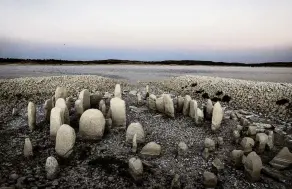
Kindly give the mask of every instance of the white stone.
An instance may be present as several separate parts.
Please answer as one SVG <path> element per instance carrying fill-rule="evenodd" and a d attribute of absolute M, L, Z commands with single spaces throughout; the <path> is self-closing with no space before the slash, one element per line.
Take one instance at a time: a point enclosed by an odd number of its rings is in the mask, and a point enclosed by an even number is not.
<path fill-rule="evenodd" d="M 135 153 L 137 152 L 137 133 L 135 133 L 132 141 L 132 152 Z"/>
<path fill-rule="evenodd" d="M 29 138 L 26 138 L 25 140 L 23 154 L 24 152 L 24 156 L 27 158 L 31 156 L 33 156 L 33 149 L 32 144 Z"/>
<path fill-rule="evenodd" d="M 170 117 L 173 117 L 174 119 L 174 106 L 173 101 L 170 96 L 169 94 L 164 94 L 163 96 L 164 106 L 164 110 L 166 115 Z"/>
<path fill-rule="evenodd" d="M 183 109 L 184 103 L 184 97 L 180 96 L 178 96 L 177 103 L 177 112 L 181 113 Z"/>
<path fill-rule="evenodd" d="M 157 156 L 160 155 L 161 151 L 161 146 L 158 144 L 154 142 L 150 142 L 146 144 L 142 149 L 140 153 L 143 155 L 153 156 Z"/>
<path fill-rule="evenodd" d="M 68 158 L 73 151 L 74 143 L 75 145 L 76 136 L 75 132 L 73 128 L 66 124 L 63 124 L 59 129 L 57 132 L 56 139 L 55 148 L 56 152 L 59 156 L 64 158 Z"/>
<path fill-rule="evenodd" d="M 152 110 L 156 110 L 156 96 L 153 94 L 152 93 L 149 97 L 148 101 L 149 105 L 149 109 Z"/>
<path fill-rule="evenodd" d="M 251 152 L 254 145 L 255 144 L 253 139 L 249 137 L 244 137 L 241 142 L 241 146 L 242 146 L 244 152 L 247 153 Z"/>
<path fill-rule="evenodd" d="M 156 107 L 158 112 L 163 113 L 165 112 L 164 107 L 165 109 L 164 102 L 164 97 L 163 96 L 156 99 Z"/>
<path fill-rule="evenodd" d="M 53 140 L 56 136 L 58 130 L 64 122 L 62 119 L 62 112 L 61 108 L 57 107 L 53 107 L 55 108 L 52 108 L 50 118 L 50 135 Z"/>
<path fill-rule="evenodd" d="M 125 101 L 119 98 L 115 97 L 110 100 L 110 108 L 113 125 L 113 127 L 126 127 L 126 110 Z"/>
<path fill-rule="evenodd" d="M 99 103 L 99 109 L 103 114 L 105 117 L 106 113 L 106 105 L 104 100 L 101 100 Z"/>
<path fill-rule="evenodd" d="M 197 114 L 195 120 L 195 121 L 197 125 L 201 125 L 202 124 L 204 120 L 204 116 L 203 111 L 199 108 L 197 108 Z"/>
<path fill-rule="evenodd" d="M 75 101 L 75 110 L 78 116 L 81 116 L 82 115 L 84 111 L 83 104 L 82 100 L 79 99 Z"/>
<path fill-rule="evenodd" d="M 30 131 L 33 131 L 35 129 L 36 123 L 36 107 L 34 103 L 33 102 L 29 102 L 28 105 L 28 110 L 27 108 L 28 114 L 28 124 Z"/>
<path fill-rule="evenodd" d="M 81 91 L 78 98 L 79 99 L 82 101 L 84 111 L 85 111 L 90 108 L 90 92 L 86 89 L 85 89 Z"/>
<path fill-rule="evenodd" d="M 255 181 L 261 180 L 260 179 L 260 175 L 262 167 L 262 163 L 261 158 L 254 152 L 250 152 L 252 153 L 249 153 L 245 160 L 244 166 L 246 174 L 250 180 Z"/>
<path fill-rule="evenodd" d="M 205 138 L 204 145 L 206 149 L 207 147 L 209 151 L 214 151 L 215 149 L 215 144 L 214 140 L 213 140 L 209 138 Z"/>
<path fill-rule="evenodd" d="M 213 107 L 212 101 L 209 99 L 207 100 L 206 109 L 206 115 L 205 115 L 207 120 L 211 120 L 212 119 Z"/>
<path fill-rule="evenodd" d="M 265 149 L 266 145 L 268 141 L 268 136 L 264 133 L 257 133 L 256 136 L 256 141 L 258 144 L 258 151 L 259 153 L 263 153 Z"/>
<path fill-rule="evenodd" d="M 190 106 L 190 101 L 192 100 L 190 96 L 188 95 L 186 95 L 184 99 L 183 111 L 183 115 L 186 116 L 190 115 L 189 114 Z"/>
<path fill-rule="evenodd" d="M 141 124 L 139 123 L 131 123 L 128 127 L 126 133 L 126 141 L 129 143 L 131 143 L 133 140 L 134 135 L 136 134 L 137 136 L 137 143 L 144 143 L 145 141 L 145 135 L 144 130 Z"/>
<path fill-rule="evenodd" d="M 79 132 L 81 137 L 85 139 L 93 140 L 97 140 L 102 138 L 104 133 L 105 127 L 105 119 L 101 111 L 100 111 L 96 109 L 88 109 L 82 114 L 79 123 Z"/>
<path fill-rule="evenodd" d="M 121 88 L 120 84 L 116 84 L 114 92 L 114 97 L 122 98 Z"/>
<path fill-rule="evenodd" d="M 68 97 L 67 89 L 63 87 L 57 87 L 55 92 L 55 96 L 54 96 L 56 101 L 57 100 L 60 98 L 66 99 L 67 95 Z"/>
<path fill-rule="evenodd" d="M 213 131 L 215 131 L 219 129 L 220 128 L 223 117 L 223 110 L 219 102 L 216 102 L 213 109 L 212 118 L 212 125 L 211 127 Z"/>
<path fill-rule="evenodd" d="M 59 171 L 59 166 L 58 161 L 53 157 L 51 156 L 47 158 L 46 161 L 45 167 L 46 173 L 46 175 L 47 179 L 52 180 L 56 178 Z"/>
<path fill-rule="evenodd" d="M 197 121 L 195 120 L 197 116 L 197 107 L 198 109 L 197 101 L 195 100 L 191 100 L 189 104 L 189 116 L 196 121 L 195 122 Z"/>
<path fill-rule="evenodd" d="M 143 166 L 142 161 L 138 158 L 137 158 L 134 157 L 129 160 L 129 171 L 131 175 L 136 181 L 141 179 L 143 175 Z"/>
<path fill-rule="evenodd" d="M 63 98 L 59 98 L 56 102 L 56 103 L 55 107 L 59 107 L 61 110 L 61 116 L 63 116 L 62 121 L 63 119 L 65 124 L 70 124 L 69 110 L 68 110 L 65 100 Z"/>
<path fill-rule="evenodd" d="M 51 109 L 53 108 L 52 104 L 52 100 L 50 99 L 49 99 L 45 101 L 44 105 L 43 109 L 44 107 L 45 119 L 46 121 L 50 121 L 50 117 Z"/>

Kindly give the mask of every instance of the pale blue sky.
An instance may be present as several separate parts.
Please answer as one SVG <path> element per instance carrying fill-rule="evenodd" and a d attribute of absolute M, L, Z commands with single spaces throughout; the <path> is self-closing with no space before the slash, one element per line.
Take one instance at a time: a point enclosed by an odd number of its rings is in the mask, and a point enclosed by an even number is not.
<path fill-rule="evenodd" d="M 127 59 L 153 60 L 174 59 L 198 59 L 219 61 L 259 62 L 274 61 L 292 61 L 292 0 L 182 0 L 86 0 L 82 1 L 72 0 L 0 0 L 0 57 L 42 58 L 81 59 L 85 60 L 114 58 Z"/>

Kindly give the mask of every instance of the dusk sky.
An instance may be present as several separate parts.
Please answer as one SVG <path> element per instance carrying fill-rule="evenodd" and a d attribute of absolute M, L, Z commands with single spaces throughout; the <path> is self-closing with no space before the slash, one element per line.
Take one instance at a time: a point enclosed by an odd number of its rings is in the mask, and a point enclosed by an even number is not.
<path fill-rule="evenodd" d="M 292 0 L 182 0 L 86 0 L 82 1 L 72 0 L 0 0 L 0 57 L 29 58 L 45 58 L 79 60 L 112 59 L 159 60 L 173 59 L 177 60 L 186 59 L 237 62 L 259 62 L 292 61 Z"/>

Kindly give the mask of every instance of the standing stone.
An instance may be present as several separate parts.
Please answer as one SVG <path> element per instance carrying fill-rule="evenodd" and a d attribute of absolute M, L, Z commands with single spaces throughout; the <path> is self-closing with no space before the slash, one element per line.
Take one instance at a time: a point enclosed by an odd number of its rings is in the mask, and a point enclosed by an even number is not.
<path fill-rule="evenodd" d="M 56 103 L 55 107 L 59 107 L 61 110 L 61 116 L 63 116 L 64 123 L 66 124 L 70 124 L 69 110 L 68 110 L 65 100 L 63 98 L 59 98 L 56 102 Z"/>
<path fill-rule="evenodd" d="M 133 140 L 134 135 L 136 134 L 137 136 L 137 143 L 144 143 L 145 141 L 145 135 L 144 130 L 141 124 L 139 123 L 131 123 L 128 127 L 126 133 L 126 141 L 129 143 L 131 143 Z"/>
<path fill-rule="evenodd" d="M 157 98 L 156 101 L 156 108 L 158 112 L 162 113 L 166 112 L 165 111 L 164 107 L 165 109 L 164 102 L 164 95 L 162 95 L 162 97 Z"/>
<path fill-rule="evenodd" d="M 153 94 L 152 93 L 149 97 L 148 104 L 149 102 L 149 109 L 152 110 L 156 110 L 156 96 Z"/>
<path fill-rule="evenodd" d="M 181 177 L 177 174 L 176 173 L 172 181 L 171 185 L 171 189 L 180 189 L 181 187 L 180 178 Z"/>
<path fill-rule="evenodd" d="M 234 141 L 236 144 L 239 143 L 240 138 L 240 134 L 238 130 L 234 130 L 233 133 L 233 137 Z"/>
<path fill-rule="evenodd" d="M 189 104 L 189 116 L 196 121 L 195 119 L 197 116 L 197 107 L 198 109 L 197 105 L 197 101 L 195 100 L 191 100 Z"/>
<path fill-rule="evenodd" d="M 101 92 L 97 91 L 96 93 L 90 95 L 90 100 L 91 108 L 98 108 L 99 106 L 100 101 L 101 101 L 103 96 Z"/>
<path fill-rule="evenodd" d="M 198 126 L 202 124 L 204 121 L 204 116 L 203 111 L 199 108 L 197 108 L 197 115 L 195 119 L 196 123 Z"/>
<path fill-rule="evenodd" d="M 180 113 L 182 112 L 184 104 L 184 97 L 180 96 L 178 96 L 177 105 L 177 112 Z"/>
<path fill-rule="evenodd" d="M 292 164 L 292 154 L 287 147 L 284 147 L 269 163 L 271 165 L 275 168 L 281 170 L 291 166 Z"/>
<path fill-rule="evenodd" d="M 219 102 L 216 102 L 213 109 L 212 118 L 212 125 L 211 127 L 213 131 L 215 131 L 219 129 L 221 125 L 221 122 L 223 118 L 223 110 Z"/>
<path fill-rule="evenodd" d="M 52 180 L 54 180 L 56 178 L 59 171 L 59 165 L 57 160 L 52 156 L 51 156 L 46 159 L 45 169 L 46 171 L 46 175 L 47 179 Z"/>
<path fill-rule="evenodd" d="M 254 140 L 252 138 L 248 137 L 244 137 L 241 142 L 241 145 L 243 149 L 244 153 L 248 153 L 251 152 L 254 145 Z"/>
<path fill-rule="evenodd" d="M 67 95 L 68 97 L 67 90 L 67 89 L 63 87 L 57 87 L 55 92 L 55 96 L 53 97 L 55 97 L 55 101 L 59 99 L 60 98 L 66 99 Z"/>
<path fill-rule="evenodd" d="M 82 115 L 84 111 L 83 104 L 82 100 L 79 99 L 75 101 L 75 110 L 78 116 L 81 116 Z"/>
<path fill-rule="evenodd" d="M 272 150 L 274 146 L 274 132 L 273 131 L 269 131 L 268 134 L 268 139 L 267 144 L 268 150 Z"/>
<path fill-rule="evenodd" d="M 186 116 L 190 115 L 189 114 L 190 106 L 191 97 L 188 95 L 186 95 L 184 99 L 183 111 L 183 115 Z"/>
<path fill-rule="evenodd" d="M 244 154 L 245 153 L 241 150 L 233 150 L 231 153 L 231 157 L 234 164 L 237 168 L 241 167 L 242 165 L 242 158 Z"/>
<path fill-rule="evenodd" d="M 24 155 L 27 159 L 28 158 L 31 156 L 33 156 L 33 148 L 31 142 L 29 138 L 26 138 L 25 140 L 24 147 L 24 151 L 23 149 Z"/>
<path fill-rule="evenodd" d="M 67 97 L 66 100 L 66 105 L 69 111 L 71 110 L 73 99 L 72 97 Z"/>
<path fill-rule="evenodd" d="M 134 157 L 129 160 L 129 171 L 131 175 L 134 179 L 136 181 L 138 181 L 142 179 L 143 175 L 143 166 L 142 161 L 138 158 L 137 158 Z"/>
<path fill-rule="evenodd" d="M 45 120 L 49 122 L 50 121 L 50 117 L 51 109 L 53 108 L 52 105 L 52 101 L 53 100 L 50 99 L 46 100 L 44 106 Z"/>
<path fill-rule="evenodd" d="M 173 117 L 174 119 L 174 106 L 173 101 L 170 96 L 169 94 L 164 94 L 166 95 L 163 95 L 164 106 L 165 114 L 170 117 Z"/>
<path fill-rule="evenodd" d="M 153 156 L 157 156 L 160 155 L 161 151 L 161 146 L 158 144 L 154 142 L 150 142 L 146 144 L 142 149 L 140 153 L 143 155 Z"/>
<path fill-rule="evenodd" d="M 56 139 L 55 148 L 56 152 L 60 157 L 64 158 L 68 158 L 73 151 L 74 143 L 75 145 L 76 136 L 75 132 L 73 128 L 66 124 L 63 124 L 59 129 L 57 132 Z"/>
<path fill-rule="evenodd" d="M 114 93 L 114 97 L 118 97 L 118 98 L 122 99 L 121 87 L 120 84 L 116 84 Z"/>
<path fill-rule="evenodd" d="M 256 141 L 258 144 L 258 151 L 259 153 L 263 153 L 265 149 L 266 145 L 268 141 L 268 136 L 264 133 L 257 133 L 256 136 Z"/>
<path fill-rule="evenodd" d="M 217 179 L 216 175 L 210 172 L 206 171 L 205 171 L 203 175 L 204 179 L 204 184 L 205 188 L 215 188 L 217 184 Z"/>
<path fill-rule="evenodd" d="M 137 133 L 135 133 L 133 137 L 132 144 L 132 152 L 135 153 L 137 152 Z"/>
<path fill-rule="evenodd" d="M 58 130 L 64 122 L 62 119 L 62 112 L 61 108 L 57 107 L 55 107 L 51 110 L 50 121 L 50 135 L 53 140 L 56 136 Z"/>
<path fill-rule="evenodd" d="M 113 127 L 126 127 L 126 110 L 125 101 L 119 98 L 115 97 L 110 100 L 110 106 L 112 121 L 113 123 Z"/>
<path fill-rule="evenodd" d="M 187 143 L 181 142 L 178 144 L 178 154 L 179 156 L 183 156 L 187 154 L 188 148 L 189 147 L 185 144 Z"/>
<path fill-rule="evenodd" d="M 30 131 L 33 131 L 35 129 L 36 123 L 36 107 L 34 103 L 33 102 L 29 102 L 28 107 L 28 124 Z"/>
<path fill-rule="evenodd" d="M 137 104 L 138 106 L 142 105 L 142 101 L 143 103 L 142 98 L 140 91 L 138 94 L 137 92 Z"/>
<path fill-rule="evenodd" d="M 79 99 L 82 101 L 84 111 L 85 111 L 90 108 L 90 92 L 86 89 L 85 89 L 81 91 L 78 98 Z"/>
<path fill-rule="evenodd" d="M 207 147 L 209 151 L 214 151 L 215 149 L 215 144 L 214 140 L 213 140 L 209 138 L 205 138 L 204 145 L 206 149 Z"/>
<path fill-rule="evenodd" d="M 252 153 L 249 153 L 245 160 L 244 166 L 246 175 L 248 179 L 250 179 L 252 181 L 258 181 L 260 179 L 260 175 L 262 167 L 262 163 L 261 158 L 254 152 L 250 152 Z"/>
<path fill-rule="evenodd" d="M 106 114 L 106 108 L 105 101 L 103 100 L 101 100 L 99 104 L 99 110 L 102 112 L 105 117 Z"/>
<path fill-rule="evenodd" d="M 255 126 L 249 126 L 248 129 L 248 134 L 249 136 L 253 136 L 257 134 L 257 127 Z"/>
<path fill-rule="evenodd" d="M 103 115 L 100 110 L 94 109 L 88 109 L 90 110 L 86 110 L 81 116 L 79 123 L 79 128 L 80 136 L 85 139 L 92 140 L 96 140 L 101 139 L 104 133 L 105 127 L 105 119 Z"/>
<path fill-rule="evenodd" d="M 206 109 L 206 115 L 205 116 L 207 120 L 211 120 L 212 119 L 213 107 L 212 101 L 209 99 L 207 100 Z"/>

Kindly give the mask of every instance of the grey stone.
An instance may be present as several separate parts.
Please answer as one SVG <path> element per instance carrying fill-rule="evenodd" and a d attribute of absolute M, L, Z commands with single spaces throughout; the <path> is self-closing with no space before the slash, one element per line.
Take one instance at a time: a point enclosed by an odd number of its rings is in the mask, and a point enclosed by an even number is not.
<path fill-rule="evenodd" d="M 189 114 L 190 106 L 190 101 L 192 100 L 190 96 L 188 95 L 186 95 L 184 99 L 183 111 L 183 115 L 186 116 L 190 115 Z"/>
<path fill-rule="evenodd" d="M 65 100 L 68 95 L 67 90 L 66 88 L 62 87 L 57 87 L 55 93 L 55 97 L 54 95 L 56 101 L 57 100 L 60 98 L 63 98 Z"/>
<path fill-rule="evenodd" d="M 131 95 L 136 96 L 137 95 L 137 91 L 135 90 L 133 90 L 128 93 Z"/>
<path fill-rule="evenodd" d="M 106 107 L 104 99 L 103 101 L 102 99 L 99 103 L 99 109 L 102 113 L 105 117 L 106 115 Z"/>
<path fill-rule="evenodd" d="M 143 166 L 142 161 L 138 158 L 137 158 L 134 157 L 129 160 L 129 171 L 131 175 L 134 179 L 136 181 L 138 181 L 142 179 L 143 175 Z"/>
<path fill-rule="evenodd" d="M 129 143 L 131 143 L 133 140 L 134 135 L 136 134 L 137 136 L 137 143 L 144 143 L 145 141 L 145 135 L 143 127 L 140 123 L 136 122 L 138 123 L 131 123 L 128 127 L 126 133 L 126 141 Z"/>
<path fill-rule="evenodd" d="M 59 171 L 59 166 L 58 161 L 53 157 L 51 156 L 47 158 L 46 161 L 45 167 L 46 173 L 46 175 L 47 179 L 52 180 L 56 178 Z"/>
<path fill-rule="evenodd" d="M 32 156 L 33 156 L 33 149 L 32 144 L 29 138 L 26 138 L 25 140 L 23 152 L 25 157 L 28 158 Z"/>
<path fill-rule="evenodd" d="M 154 142 L 150 142 L 146 144 L 142 149 L 140 153 L 143 155 L 152 156 L 159 156 L 161 152 L 161 146 L 158 144 Z"/>
<path fill-rule="evenodd" d="M 258 144 L 258 153 L 263 153 L 265 149 L 266 145 L 268 141 L 268 136 L 264 133 L 257 133 L 256 136 L 256 141 Z"/>
<path fill-rule="evenodd" d="M 152 93 L 149 97 L 148 101 L 149 105 L 149 109 L 152 110 L 156 110 L 156 96 L 153 94 Z"/>
<path fill-rule="evenodd" d="M 243 130 L 243 126 L 239 125 L 238 124 L 236 129 L 239 131 L 239 132 Z"/>
<path fill-rule="evenodd" d="M 106 132 L 110 132 L 110 131 L 112 127 L 112 119 L 111 118 L 107 118 L 106 120 L 105 118 L 105 130 Z"/>
<path fill-rule="evenodd" d="M 137 93 L 137 105 L 142 105 L 143 101 L 142 102 L 142 97 L 141 93 Z"/>
<path fill-rule="evenodd" d="M 200 126 L 204 121 L 204 116 L 203 111 L 199 108 L 197 108 L 197 114 L 195 120 L 197 126 Z"/>
<path fill-rule="evenodd" d="M 66 105 L 69 111 L 70 111 L 70 110 L 72 106 L 73 98 L 71 97 L 67 97 L 65 101 L 66 101 Z"/>
<path fill-rule="evenodd" d="M 220 128 L 223 117 L 223 110 L 219 102 L 216 102 L 213 109 L 212 118 L 212 122 L 211 129 L 214 131 L 218 130 Z"/>
<path fill-rule="evenodd" d="M 255 125 L 257 128 L 262 129 L 271 129 L 272 127 L 272 125 L 271 124 L 259 123 L 255 123 L 255 122 L 251 125 Z"/>
<path fill-rule="evenodd" d="M 27 108 L 28 114 L 28 124 L 30 131 L 33 131 L 35 129 L 36 123 L 36 107 L 34 103 L 33 102 L 29 102 L 28 105 L 28 110 Z"/>
<path fill-rule="evenodd" d="M 44 104 L 44 108 L 43 106 L 45 115 L 45 120 L 49 122 L 50 121 L 50 117 L 51 109 L 53 108 L 52 101 L 51 99 L 47 99 Z"/>
<path fill-rule="evenodd" d="M 125 128 L 126 126 L 126 108 L 125 101 L 117 97 L 110 99 L 110 108 L 112 121 L 113 127 L 121 127 Z"/>
<path fill-rule="evenodd" d="M 179 142 L 178 147 L 178 154 L 179 156 L 183 156 L 187 154 L 188 148 L 188 147 L 185 142 Z"/>
<path fill-rule="evenodd" d="M 282 148 L 281 151 L 268 163 L 271 165 L 275 168 L 281 170 L 291 166 L 292 164 L 292 154 L 287 147 Z"/>
<path fill-rule="evenodd" d="M 122 99 L 121 87 L 120 84 L 116 84 L 114 92 L 114 97 L 118 97 L 118 98 Z"/>
<path fill-rule="evenodd" d="M 164 108 L 165 114 L 169 117 L 173 117 L 174 119 L 174 106 L 173 101 L 170 96 L 169 94 L 164 94 L 163 97 L 164 104 Z"/>
<path fill-rule="evenodd" d="M 233 150 L 231 153 L 231 157 L 233 162 L 235 166 L 236 167 L 238 168 L 242 166 L 242 158 L 244 154 L 245 153 L 241 150 Z"/>
<path fill-rule="evenodd" d="M 235 143 L 239 143 L 240 138 L 240 134 L 238 130 L 234 130 L 233 133 L 233 138 Z"/>
<path fill-rule="evenodd" d="M 79 122 L 79 128 L 80 136 L 85 139 L 93 140 L 97 140 L 102 138 L 104 133 L 105 127 L 105 119 L 103 115 L 100 110 L 94 109 L 88 109 L 90 110 L 86 110 L 82 115 Z"/>
<path fill-rule="evenodd" d="M 10 179 L 15 181 L 15 179 L 16 181 L 19 177 L 20 176 L 15 173 L 14 173 L 10 175 L 9 178 Z"/>
<path fill-rule="evenodd" d="M 82 100 L 79 99 L 75 101 L 75 110 L 78 116 L 81 116 L 82 115 L 84 111 L 83 104 Z"/>
<path fill-rule="evenodd" d="M 219 146 L 223 146 L 224 142 L 224 139 L 221 137 L 217 137 L 217 142 Z"/>
<path fill-rule="evenodd" d="M 204 145 L 205 148 L 209 148 L 208 149 L 210 152 L 215 150 L 215 144 L 214 140 L 213 140 L 209 138 L 205 138 Z"/>
<path fill-rule="evenodd" d="M 58 130 L 64 122 L 62 119 L 62 112 L 61 108 L 57 107 L 53 107 L 55 108 L 52 108 L 50 118 L 50 135 L 51 139 L 54 139 L 56 136 Z"/>
<path fill-rule="evenodd" d="M 132 144 L 132 152 L 135 153 L 137 152 L 137 133 L 135 133 L 133 137 Z"/>
<path fill-rule="evenodd" d="M 66 124 L 64 124 L 58 129 L 56 137 L 55 150 L 58 155 L 63 158 L 68 158 L 71 154 L 73 152 L 73 148 L 76 140 L 76 136 L 75 131 L 73 128 Z"/>
<path fill-rule="evenodd" d="M 15 108 L 13 108 L 12 111 L 12 116 L 14 116 L 18 115 L 18 110 Z"/>
<path fill-rule="evenodd" d="M 205 171 L 203 175 L 204 179 L 204 184 L 205 188 L 215 188 L 217 184 L 217 176 L 213 173 L 206 171 Z"/>
<path fill-rule="evenodd" d="M 249 126 L 248 129 L 248 134 L 249 136 L 253 136 L 257 134 L 257 127 L 255 126 Z"/>
<path fill-rule="evenodd" d="M 245 118 L 241 117 L 240 120 L 240 124 L 243 126 L 249 126 L 250 124 L 250 122 Z"/>
<path fill-rule="evenodd" d="M 83 111 L 85 111 L 90 108 L 90 92 L 86 89 L 85 89 L 81 91 L 78 98 L 79 99 L 82 101 L 83 107 Z"/>
<path fill-rule="evenodd" d="M 158 112 L 162 113 L 166 112 L 165 111 L 164 107 L 165 109 L 164 102 L 164 97 L 163 96 L 156 99 L 156 108 Z"/>
<path fill-rule="evenodd" d="M 99 108 L 99 104 L 103 97 L 102 93 L 98 91 L 95 93 L 90 95 L 90 100 L 91 108 Z"/>
<path fill-rule="evenodd" d="M 210 155 L 209 150 L 208 148 L 204 148 L 204 149 L 202 153 L 203 158 L 206 160 L 207 160 Z"/>
<path fill-rule="evenodd" d="M 213 160 L 212 165 L 217 171 L 218 172 L 224 169 L 224 165 L 219 158 L 217 158 L 217 157 Z"/>
<path fill-rule="evenodd" d="M 249 137 L 244 137 L 241 142 L 241 145 L 243 149 L 244 153 L 248 153 L 251 152 L 254 145 L 255 144 L 253 139 Z"/>
<path fill-rule="evenodd" d="M 177 174 L 176 173 L 172 181 L 171 185 L 171 189 L 180 189 L 181 187 L 180 178 L 181 177 Z"/>
<path fill-rule="evenodd" d="M 197 101 L 195 100 L 191 100 L 189 104 L 189 116 L 193 119 L 194 119 L 197 124 L 197 120 L 195 120 L 197 117 L 197 110 L 198 106 L 197 105 Z"/>
<path fill-rule="evenodd" d="M 234 120 L 238 120 L 238 119 L 235 113 L 233 112 L 231 112 L 230 117 L 230 119 Z"/>
<path fill-rule="evenodd" d="M 182 112 L 184 104 L 184 97 L 180 96 L 178 96 L 177 103 L 177 112 L 180 113 Z"/>
<path fill-rule="evenodd" d="M 252 181 L 258 181 L 260 179 L 260 175 L 262 167 L 262 163 L 261 158 L 254 152 L 250 152 L 252 153 L 249 153 L 245 160 L 244 167 L 247 178 L 251 180 Z"/>
<path fill-rule="evenodd" d="M 206 109 L 206 115 L 205 115 L 207 120 L 211 120 L 212 119 L 213 107 L 212 101 L 209 99 L 207 100 Z"/>

